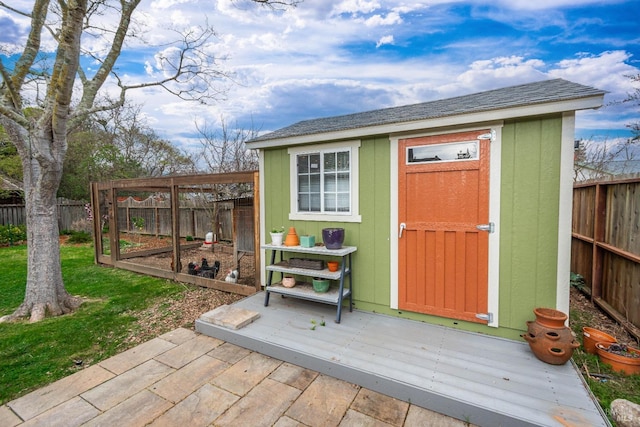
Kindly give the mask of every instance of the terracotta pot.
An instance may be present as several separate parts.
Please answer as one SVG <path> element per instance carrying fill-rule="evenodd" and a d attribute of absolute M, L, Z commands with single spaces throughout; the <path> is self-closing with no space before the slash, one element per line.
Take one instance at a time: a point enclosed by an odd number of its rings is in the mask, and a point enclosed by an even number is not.
<path fill-rule="evenodd" d="M 295 227 L 290 227 L 286 238 L 284 242 L 285 247 L 286 246 L 297 246 L 301 243 L 295 229 Z"/>
<path fill-rule="evenodd" d="M 531 336 L 535 337 L 542 336 L 551 341 L 573 342 L 575 338 L 573 333 L 571 329 L 567 327 L 561 328 L 550 328 L 543 326 L 538 323 L 534 321 L 527 321 L 528 328 L 528 332 Z"/>
<path fill-rule="evenodd" d="M 613 343 L 617 342 L 616 338 L 600 330 L 588 327 L 583 327 L 583 347 L 585 351 L 590 354 L 597 354 L 596 343 L 600 342 L 607 343 Z"/>
<path fill-rule="evenodd" d="M 549 330 L 544 334 L 535 336 L 530 333 L 521 335 L 529 344 L 530 348 L 536 357 L 543 362 L 555 365 L 561 365 L 565 363 L 572 357 L 574 349 L 580 345 L 577 341 L 573 340 L 569 341 L 565 339 L 561 339 L 561 335 L 555 330 Z"/>
<path fill-rule="evenodd" d="M 543 362 L 556 365 L 560 365 L 565 363 L 572 357 L 574 349 L 580 345 L 576 340 L 570 328 L 566 327 L 558 328 L 545 326 L 536 321 L 528 321 L 527 324 L 528 333 L 521 335 L 529 344 L 530 348 L 536 357 Z"/>
<path fill-rule="evenodd" d="M 339 267 L 339 262 L 335 261 L 328 261 L 327 264 L 329 271 L 334 272 L 338 271 Z"/>
<path fill-rule="evenodd" d="M 628 375 L 635 374 L 640 374 L 640 357 L 628 357 L 608 352 L 609 347 L 615 343 L 596 343 L 597 354 L 602 362 L 611 366 L 614 371 L 624 373 Z M 629 353 L 633 353 L 640 356 L 640 350 L 628 346 L 627 350 Z"/>
<path fill-rule="evenodd" d="M 548 308 L 535 308 L 533 311 L 536 317 L 536 322 L 544 326 L 551 328 L 565 328 L 565 322 L 568 317 L 565 313 L 554 309 Z"/>
<path fill-rule="evenodd" d="M 294 277 L 292 276 L 284 276 L 281 283 L 282 283 L 283 286 L 287 288 L 291 288 L 295 286 L 296 285 L 296 281 Z"/>

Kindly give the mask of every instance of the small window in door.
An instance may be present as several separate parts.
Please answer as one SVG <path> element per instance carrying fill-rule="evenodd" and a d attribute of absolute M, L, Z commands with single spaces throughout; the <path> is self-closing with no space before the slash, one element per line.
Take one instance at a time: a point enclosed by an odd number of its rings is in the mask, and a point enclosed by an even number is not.
<path fill-rule="evenodd" d="M 435 144 L 421 146 L 407 147 L 407 164 L 416 164 L 438 162 L 449 162 L 475 160 L 479 160 L 479 142 L 477 141 L 468 141 L 451 143 Z"/>

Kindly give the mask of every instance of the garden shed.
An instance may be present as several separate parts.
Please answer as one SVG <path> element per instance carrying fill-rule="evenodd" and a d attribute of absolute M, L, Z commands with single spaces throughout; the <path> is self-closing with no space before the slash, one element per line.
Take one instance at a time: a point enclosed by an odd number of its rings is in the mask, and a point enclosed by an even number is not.
<path fill-rule="evenodd" d="M 299 235 L 315 235 L 319 241 L 324 227 L 339 227 L 345 229 L 345 245 L 358 247 L 352 255 L 353 306 L 359 309 L 518 340 L 535 307 L 551 307 L 568 313 L 574 132 L 576 111 L 601 107 L 605 91 L 560 79 L 553 79 L 425 103 L 303 121 L 251 140 L 247 146 L 260 152 L 260 241 L 269 243 L 268 232 L 272 227 L 294 227 Z M 264 284 L 266 255 L 262 253 L 261 270 Z"/>

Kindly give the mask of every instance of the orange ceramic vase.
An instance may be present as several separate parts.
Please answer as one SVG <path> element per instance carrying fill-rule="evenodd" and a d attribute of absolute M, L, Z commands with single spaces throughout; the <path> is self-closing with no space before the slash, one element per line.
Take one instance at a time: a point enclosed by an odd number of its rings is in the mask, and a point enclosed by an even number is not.
<path fill-rule="evenodd" d="M 284 243 L 285 246 L 297 246 L 301 243 L 295 229 L 295 227 L 290 227 Z"/>

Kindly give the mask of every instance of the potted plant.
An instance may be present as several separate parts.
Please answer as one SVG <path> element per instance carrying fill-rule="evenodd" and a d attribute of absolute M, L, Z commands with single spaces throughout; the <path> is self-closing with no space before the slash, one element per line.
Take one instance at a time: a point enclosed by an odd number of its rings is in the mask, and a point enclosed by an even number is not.
<path fill-rule="evenodd" d="M 270 233 L 272 246 L 273 245 L 278 246 L 282 246 L 283 242 L 284 229 L 284 225 L 279 228 L 272 228 Z"/>
<path fill-rule="evenodd" d="M 640 373 L 640 350 L 628 346 L 623 344 L 614 343 L 598 342 L 596 345 L 598 356 L 602 362 L 611 366 L 614 371 L 624 373 L 628 375 L 636 374 Z"/>

